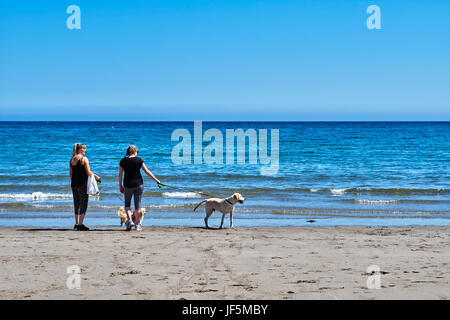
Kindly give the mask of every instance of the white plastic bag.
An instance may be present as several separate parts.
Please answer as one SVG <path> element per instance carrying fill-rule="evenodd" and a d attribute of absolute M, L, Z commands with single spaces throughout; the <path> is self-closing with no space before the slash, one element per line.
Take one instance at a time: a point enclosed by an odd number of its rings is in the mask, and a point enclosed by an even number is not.
<path fill-rule="evenodd" d="M 87 194 L 90 195 L 95 195 L 99 193 L 99 191 L 97 183 L 93 174 L 90 176 L 88 176 L 87 187 Z"/>

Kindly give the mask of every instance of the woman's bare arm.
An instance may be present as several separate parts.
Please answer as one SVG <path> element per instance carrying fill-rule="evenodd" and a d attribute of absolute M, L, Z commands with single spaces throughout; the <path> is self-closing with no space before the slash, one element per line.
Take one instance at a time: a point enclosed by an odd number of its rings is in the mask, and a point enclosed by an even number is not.
<path fill-rule="evenodd" d="M 120 165 L 119 168 L 119 177 L 118 175 L 119 183 L 119 188 L 121 193 L 125 192 L 124 191 L 122 183 L 123 169 Z"/>
<path fill-rule="evenodd" d="M 89 177 L 90 176 L 93 174 L 96 180 L 98 180 L 101 178 L 97 175 L 96 175 L 90 170 L 89 161 L 87 157 L 84 157 L 82 161 L 83 162 L 85 163 L 81 163 L 85 166 L 86 173 Z"/>
<path fill-rule="evenodd" d="M 160 181 L 152 174 L 153 173 L 149 171 L 145 165 L 145 163 L 143 163 L 141 168 L 142 168 L 147 175 L 153 179 L 156 183 L 160 184 Z"/>
<path fill-rule="evenodd" d="M 71 165 L 69 165 L 70 179 L 72 179 L 72 169 Z"/>

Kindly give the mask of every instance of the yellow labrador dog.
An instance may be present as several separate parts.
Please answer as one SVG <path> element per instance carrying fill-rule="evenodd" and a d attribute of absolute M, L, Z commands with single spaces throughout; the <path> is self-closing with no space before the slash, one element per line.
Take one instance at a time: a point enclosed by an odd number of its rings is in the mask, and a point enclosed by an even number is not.
<path fill-rule="evenodd" d="M 217 210 L 222 213 L 222 218 L 221 223 L 219 228 L 221 229 L 223 225 L 225 216 L 228 212 L 230 215 L 230 228 L 235 228 L 233 225 L 233 217 L 234 205 L 238 202 L 243 203 L 245 199 L 242 195 L 238 193 L 234 193 L 231 197 L 223 199 L 217 198 L 212 198 L 206 199 L 200 202 L 194 209 L 194 211 L 203 203 L 205 203 L 205 210 L 206 216 L 204 220 L 207 228 L 209 228 L 208 224 L 208 220 L 212 213 Z"/>

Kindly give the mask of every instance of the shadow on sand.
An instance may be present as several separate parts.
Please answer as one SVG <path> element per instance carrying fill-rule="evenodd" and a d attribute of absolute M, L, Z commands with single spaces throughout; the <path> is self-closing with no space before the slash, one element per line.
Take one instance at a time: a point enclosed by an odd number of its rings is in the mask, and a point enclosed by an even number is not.
<path fill-rule="evenodd" d="M 188 227 L 194 229 L 212 230 L 230 230 L 230 228 L 224 227 L 221 229 L 218 227 L 209 227 L 209 228 L 202 226 L 196 226 L 192 227 Z"/>
<path fill-rule="evenodd" d="M 135 230 L 130 231 L 126 231 L 125 227 L 110 228 L 92 227 L 87 231 L 77 231 L 72 228 L 68 227 L 64 228 L 59 227 L 52 228 L 44 227 L 40 228 L 36 227 L 30 228 L 23 227 L 15 230 L 18 231 L 36 232 L 43 231 L 70 232 L 94 232 L 92 231 L 99 232 L 135 232 Z M 207 228 L 203 226 L 175 226 L 176 228 L 191 229 L 211 231 L 216 231 L 220 230 L 227 231 L 232 230 L 232 229 L 225 227 L 221 229 L 217 227 L 211 227 Z M 153 226 L 145 226 L 143 230 L 148 230 L 152 228 L 174 228 L 174 226 L 166 226 L 162 227 L 158 226 Z"/>
<path fill-rule="evenodd" d="M 90 232 L 94 231 L 99 232 L 126 231 L 125 229 L 102 229 L 90 228 L 90 230 L 84 231 L 79 231 L 75 230 L 72 228 L 23 228 L 19 229 L 16 229 L 16 231 L 27 231 L 31 232 L 42 231 L 63 231 L 82 232 Z"/>

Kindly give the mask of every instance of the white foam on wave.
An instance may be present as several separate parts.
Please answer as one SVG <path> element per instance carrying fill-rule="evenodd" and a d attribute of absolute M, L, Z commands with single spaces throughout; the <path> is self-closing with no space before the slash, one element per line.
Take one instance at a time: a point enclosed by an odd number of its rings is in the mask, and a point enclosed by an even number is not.
<path fill-rule="evenodd" d="M 175 198 L 199 198 L 200 196 L 199 194 L 192 192 L 163 192 L 162 195 L 166 197 Z"/>
<path fill-rule="evenodd" d="M 187 204 L 157 204 L 159 205 L 153 204 L 143 204 L 142 206 L 146 208 L 154 208 L 158 209 L 171 208 L 178 208 L 189 207 L 193 204 L 189 203 Z M 103 209 L 112 209 L 114 210 L 119 208 L 122 206 L 123 208 L 123 204 L 119 205 L 94 205 L 90 206 L 90 208 Z"/>
<path fill-rule="evenodd" d="M 48 193 L 38 192 L 34 192 L 32 193 L 0 193 L 0 199 L 6 199 L 27 200 L 32 200 L 53 199 L 65 199 L 72 198 L 72 194 L 66 193 L 68 194 L 60 193 Z"/>
<path fill-rule="evenodd" d="M 365 204 L 384 204 L 395 203 L 399 201 L 400 200 L 376 200 L 360 199 L 356 199 L 354 200 L 356 203 Z"/>
<path fill-rule="evenodd" d="M 340 195 L 345 194 L 346 190 L 347 189 L 330 189 L 330 190 L 333 195 Z"/>
<path fill-rule="evenodd" d="M 49 205 L 35 204 L 30 205 L 35 208 L 54 208 L 59 207 L 55 205 Z M 58 206 L 60 207 L 62 207 L 62 206 Z"/>

